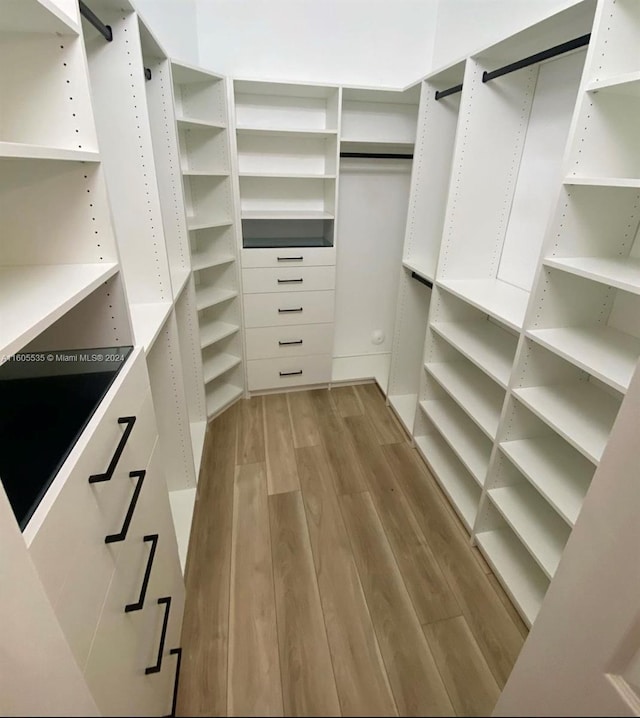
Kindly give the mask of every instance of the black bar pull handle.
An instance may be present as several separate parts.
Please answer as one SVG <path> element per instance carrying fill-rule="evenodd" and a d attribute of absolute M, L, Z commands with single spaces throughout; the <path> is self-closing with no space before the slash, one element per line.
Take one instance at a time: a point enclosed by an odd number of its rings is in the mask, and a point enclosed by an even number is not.
<path fill-rule="evenodd" d="M 127 511 L 121 531 L 116 534 L 110 534 L 105 537 L 105 544 L 113 543 L 123 541 L 126 539 L 127 534 L 135 509 L 142 487 L 146 473 L 145 469 L 137 471 L 133 471 L 129 473 L 129 478 L 138 478 L 138 481 L 134 490 L 130 504 Z"/>
<path fill-rule="evenodd" d="M 302 306 L 298 308 L 294 308 L 286 309 L 279 308 L 278 311 L 280 313 L 299 313 L 303 311 L 303 310 Z"/>
<path fill-rule="evenodd" d="M 159 538 L 159 534 L 154 534 L 143 536 L 143 542 L 151 542 L 151 547 L 147 564 L 144 575 L 139 598 L 137 602 L 132 604 L 127 604 L 125 607 L 125 612 L 131 612 L 141 610 L 144 606 L 144 602 L 150 577 L 155 554 Z"/>
<path fill-rule="evenodd" d="M 145 668 L 145 674 L 147 675 L 161 672 L 164 647 L 168 625 L 169 616 L 171 605 L 171 596 L 166 597 L 162 597 L 157 600 L 157 604 L 160 605 L 165 604 L 165 610 L 159 646 L 157 660 L 155 665 L 150 667 Z"/>
<path fill-rule="evenodd" d="M 282 257 L 278 256 L 276 261 L 303 261 L 304 257 L 302 256 L 288 257 Z"/>
<path fill-rule="evenodd" d="M 295 279 L 277 279 L 277 283 L 280 284 L 299 283 L 303 283 L 303 278 L 297 278 Z"/>
<path fill-rule="evenodd" d="M 278 344 L 281 346 L 298 345 L 302 345 L 304 340 L 300 339 L 298 340 L 291 340 L 285 341 L 279 340 Z"/>
<path fill-rule="evenodd" d="M 298 370 L 294 371 L 284 372 L 280 371 L 279 374 L 282 377 L 288 376 L 301 375 L 303 374 L 303 370 Z"/>
<path fill-rule="evenodd" d="M 89 483 L 95 483 L 108 481 L 112 478 L 119 460 L 136 421 L 136 416 L 118 417 L 118 423 L 127 425 L 124 432 L 121 437 L 115 452 L 105 473 L 91 475 L 88 479 Z"/>
<path fill-rule="evenodd" d="M 179 682 L 182 654 L 182 647 L 170 649 L 169 654 L 177 656 L 175 677 L 171 712 L 166 718 L 175 718 L 176 712 Z"/>

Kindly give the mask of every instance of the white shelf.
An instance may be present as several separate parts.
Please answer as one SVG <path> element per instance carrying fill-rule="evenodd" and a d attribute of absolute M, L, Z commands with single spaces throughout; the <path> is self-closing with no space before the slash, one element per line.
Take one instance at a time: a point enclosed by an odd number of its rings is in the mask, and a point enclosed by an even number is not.
<path fill-rule="evenodd" d="M 570 176 L 565 179 L 564 184 L 569 185 L 594 186 L 630 188 L 640 188 L 640 178 L 634 178 L 605 177 L 601 176 L 593 177 L 581 176 Z"/>
<path fill-rule="evenodd" d="M 628 387 L 640 355 L 640 340 L 607 326 L 596 326 L 594 327 L 570 327 L 528 330 L 527 335 L 555 353 L 591 374 L 613 388 L 624 393 Z"/>
<path fill-rule="evenodd" d="M 437 285 L 515 330 L 521 330 L 529 297 L 529 292 L 497 279 L 484 279 L 456 280 L 442 279 L 437 281 Z"/>
<path fill-rule="evenodd" d="M 433 274 L 429 272 L 419 265 L 408 260 L 402 260 L 402 266 L 410 271 L 414 272 L 419 276 L 432 284 L 433 284 L 434 280 Z"/>
<path fill-rule="evenodd" d="M 206 387 L 206 394 L 207 416 L 210 418 L 217 414 L 238 398 L 243 394 L 243 388 L 234 385 L 221 383 L 212 389 Z"/>
<path fill-rule="evenodd" d="M 640 294 L 640 259 L 613 257 L 577 257 L 567 258 L 554 257 L 543 260 L 546 266 L 558 269 L 617 288 L 636 294 Z"/>
<path fill-rule="evenodd" d="M 336 174 L 303 173 L 295 173 L 291 172 L 287 173 L 269 172 L 240 172 L 238 176 L 245 178 L 251 178 L 298 179 L 323 179 L 332 180 L 336 179 Z"/>
<path fill-rule="evenodd" d="M 471 531 L 475 520 L 481 493 L 480 489 L 464 467 L 458 460 L 444 441 L 439 435 L 431 434 L 429 435 L 415 438 L 417 447 L 432 470 L 438 482 L 449 498 L 468 530 Z"/>
<path fill-rule="evenodd" d="M 334 219 L 334 214 L 317 210 L 286 210 L 242 210 L 241 215 L 242 219 L 274 219 L 297 220 L 305 220 Z"/>
<path fill-rule="evenodd" d="M 522 473 L 567 523 L 573 527 L 579 513 L 594 472 L 593 464 L 569 447 L 565 441 L 555 434 L 547 436 L 502 442 L 499 446 L 503 453 Z"/>
<path fill-rule="evenodd" d="M 100 161 L 100 157 L 99 152 L 78 150 L 11 142 L 0 142 L 0 158 L 17 158 L 51 160 L 89 162 L 96 162 Z"/>
<path fill-rule="evenodd" d="M 241 361 L 240 357 L 225 353 L 220 353 L 203 361 L 203 374 L 205 384 L 211 382 L 237 366 Z"/>
<path fill-rule="evenodd" d="M 473 424 L 456 404 L 449 399 L 443 400 L 428 400 L 420 402 L 421 408 L 473 477 L 480 486 L 484 484 L 489 464 L 492 444 Z"/>
<path fill-rule="evenodd" d="M 172 277 L 171 277 L 174 301 L 180 296 L 184 289 L 188 281 L 190 274 L 190 270 L 185 268 L 173 268 L 171 271 Z"/>
<path fill-rule="evenodd" d="M 206 252 L 192 254 L 192 268 L 194 271 L 198 271 L 235 262 L 235 255 L 224 255 L 213 258 L 210 258 Z"/>
<path fill-rule="evenodd" d="M 117 272 L 119 267 L 115 262 L 94 264 L 40 265 L 28 266 L 0 266 L 0 308 L 2 315 L 0 326 L 0 354 L 4 356 L 14 354 L 45 329 Z"/>
<path fill-rule="evenodd" d="M 239 331 L 240 326 L 220 321 L 216 321 L 206 324 L 200 324 L 200 342 L 203 349 L 214 344 L 219 341 Z"/>
<path fill-rule="evenodd" d="M 169 498 L 171 511 L 177 540 L 180 563 L 183 574 L 185 570 L 189 541 L 196 497 L 196 488 L 191 488 L 187 489 L 179 490 L 169 492 Z"/>
<path fill-rule="evenodd" d="M 37 33 L 59 33 L 63 35 L 79 35 L 80 29 L 76 23 L 50 0 L 3 0 L 0 16 L 0 32 L 5 33 L 14 32 Z"/>
<path fill-rule="evenodd" d="M 230 177 L 230 173 L 221 171 L 200 170 L 182 169 L 181 173 L 183 177 L 220 177 L 224 178 L 226 177 Z"/>
<path fill-rule="evenodd" d="M 640 72 L 636 71 L 611 77 L 604 80 L 596 80 L 589 82 L 586 88 L 588 92 L 593 92 L 604 91 L 610 93 L 629 95 L 637 97 L 640 96 Z"/>
<path fill-rule="evenodd" d="M 417 394 L 411 394 L 407 395 L 397 395 L 393 396 L 389 395 L 389 402 L 408 433 L 412 436 L 416 408 L 417 406 Z"/>
<path fill-rule="evenodd" d="M 132 303 L 130 306 L 130 311 L 135 340 L 136 344 L 142 344 L 146 353 L 148 353 L 170 314 L 173 306 L 173 302 L 157 302 L 153 303 Z"/>
<path fill-rule="evenodd" d="M 579 451 L 596 465 L 600 461 L 619 407 L 619 402 L 607 393 L 594 387 L 590 382 L 582 381 L 569 384 L 560 384 L 514 389 L 513 394 L 532 411 L 546 422 Z"/>
<path fill-rule="evenodd" d="M 517 338 L 490 322 L 485 320 L 465 322 L 437 322 L 432 324 L 432 329 L 436 332 L 504 388 L 507 387 L 516 350 Z"/>
<path fill-rule="evenodd" d="M 234 223 L 231 219 L 219 217 L 206 219 L 199 217 L 191 216 L 193 217 L 187 217 L 187 225 L 189 231 L 212 228 L 228 226 L 232 225 Z"/>
<path fill-rule="evenodd" d="M 549 584 L 547 579 L 517 538 L 509 528 L 478 533 L 476 537 L 478 542 L 491 566 L 501 579 L 503 584 L 515 603 L 519 608 L 523 617 L 529 626 L 533 624 L 541 606 Z"/>
<path fill-rule="evenodd" d="M 207 422 L 203 420 L 204 421 L 194 421 L 190 423 L 190 430 L 195 470 L 196 480 L 197 482 L 201 464 L 207 428 Z"/>
<path fill-rule="evenodd" d="M 206 287 L 202 288 L 196 288 L 196 305 L 198 312 L 204 309 L 234 298 L 238 296 L 238 292 L 234 290 L 225 290 L 214 287 Z"/>
<path fill-rule="evenodd" d="M 492 501 L 514 531 L 520 538 L 549 579 L 552 578 L 557 568 L 571 529 L 552 510 L 534 489 L 525 484 L 518 486 L 509 486 L 492 489 L 488 493 Z"/>
<path fill-rule="evenodd" d="M 425 368 L 470 417 L 490 439 L 495 439 L 505 393 L 493 381 L 476 369 L 466 360 L 447 363 L 425 363 Z"/>
<path fill-rule="evenodd" d="M 221 130 L 226 128 L 226 125 L 220 123 L 208 121 L 204 119 L 181 116 L 176 118 L 179 129 L 212 129 Z"/>
<path fill-rule="evenodd" d="M 284 128 L 286 127 L 274 128 L 253 127 L 245 126 L 236 126 L 236 133 L 241 134 L 264 136 L 277 136 L 301 138 L 318 138 L 336 136 L 338 130 L 318 129 Z"/>
<path fill-rule="evenodd" d="M 388 353 L 378 354 L 343 357 L 335 357 L 332 362 L 332 382 L 336 383 L 374 379 L 386 395 L 391 355 Z"/>

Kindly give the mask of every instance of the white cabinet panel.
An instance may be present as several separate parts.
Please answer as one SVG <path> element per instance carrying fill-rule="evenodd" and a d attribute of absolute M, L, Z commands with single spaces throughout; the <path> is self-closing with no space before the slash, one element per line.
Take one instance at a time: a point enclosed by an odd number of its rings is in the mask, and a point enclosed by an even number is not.
<path fill-rule="evenodd" d="M 331 355 L 326 355 L 295 357 L 283 359 L 266 359 L 247 361 L 249 390 L 275 389 L 322 383 L 328 383 L 331 379 Z"/>
<path fill-rule="evenodd" d="M 330 291 L 320 291 L 316 292 L 294 292 L 251 294 L 245 296 L 244 300 L 245 318 L 245 327 L 284 326 L 305 323 L 327 323 L 333 321 L 334 303 L 334 293 Z"/>
<path fill-rule="evenodd" d="M 282 327 L 259 327 L 247 329 L 246 334 L 247 359 L 252 360 L 266 358 L 283 358 L 316 354 L 331 353 L 333 337 L 333 323 L 321 324 L 297 325 Z"/>
<path fill-rule="evenodd" d="M 284 267 L 278 268 L 255 268 L 243 269 L 243 293 L 252 293 L 294 291 L 333 290 L 335 286 L 335 268 L 331 266 L 309 267 Z"/>

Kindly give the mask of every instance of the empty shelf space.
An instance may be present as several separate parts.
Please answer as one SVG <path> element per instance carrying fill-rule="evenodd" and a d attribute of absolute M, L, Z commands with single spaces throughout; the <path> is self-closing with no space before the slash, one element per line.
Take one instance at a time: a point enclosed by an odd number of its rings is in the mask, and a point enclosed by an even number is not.
<path fill-rule="evenodd" d="M 234 298 L 238 296 L 238 292 L 233 290 L 220 289 L 215 287 L 198 287 L 196 290 L 196 306 L 198 311 L 202 310 L 208 307 L 214 306 L 220 303 Z"/>
<path fill-rule="evenodd" d="M 114 263 L 41 265 L 29 266 L 0 266 L 0 311 L 2 318 L 0 325 L 0 353 L 5 356 L 14 354 L 70 309 L 118 271 L 118 265 Z"/>
<path fill-rule="evenodd" d="M 198 271 L 209 268 L 226 264 L 229 264 L 235 261 L 235 255 L 220 255 L 216 256 L 203 252 L 192 254 L 192 268 L 194 271 Z"/>
<path fill-rule="evenodd" d="M 531 627 L 537 615 L 549 585 L 548 580 L 518 539 L 509 528 L 505 528 L 479 533 L 475 536 L 487 559 L 518 607 L 527 624 Z"/>
<path fill-rule="evenodd" d="M 516 350 L 517 338 L 490 322 L 486 321 L 454 322 L 435 322 L 431 328 L 447 341 L 471 361 L 484 371 L 504 388 L 507 386 Z"/>
<path fill-rule="evenodd" d="M 504 391 L 490 379 L 465 360 L 447 363 L 425 363 L 425 368 L 464 411 L 482 430 L 491 439 L 495 438 L 504 399 Z"/>
<path fill-rule="evenodd" d="M 480 499 L 481 490 L 441 437 L 435 434 L 415 438 L 416 444 L 424 458 L 431 468 L 438 482 L 451 501 L 469 531 L 472 531 Z"/>
<path fill-rule="evenodd" d="M 416 263 L 409 260 L 403 260 L 402 264 L 405 268 L 421 277 L 432 284 L 434 280 L 433 272 L 428 272 L 426 268 Z"/>
<path fill-rule="evenodd" d="M 169 491 L 169 501 L 177 540 L 180 563 L 183 574 L 184 574 L 194 509 L 196 498 L 196 487 L 192 488 L 173 491 Z"/>
<path fill-rule="evenodd" d="M 413 434 L 413 427 L 417 402 L 417 394 L 409 394 L 407 395 L 401 395 L 389 396 L 389 402 L 410 436 Z"/>
<path fill-rule="evenodd" d="M 566 385 L 558 384 L 514 389 L 513 394 L 532 411 L 547 423 L 592 462 L 597 464 L 600 460 L 620 405 L 619 401 L 587 381 L 580 381 Z"/>
<path fill-rule="evenodd" d="M 203 373 L 205 384 L 210 382 L 219 377 L 239 364 L 241 361 L 240 357 L 225 353 L 219 353 L 207 359 L 203 360 Z"/>
<path fill-rule="evenodd" d="M 243 134 L 263 136 L 282 136 L 302 138 L 312 138 L 336 136 L 338 130 L 289 128 L 282 127 L 276 128 L 267 128 L 252 126 L 237 126 L 235 131 L 239 134 Z"/>
<path fill-rule="evenodd" d="M 216 321 L 208 324 L 200 325 L 200 339 L 201 349 L 212 345 L 225 338 L 234 334 L 239 331 L 239 326 L 237 325 L 220 321 Z"/>
<path fill-rule="evenodd" d="M 595 176 L 597 177 L 579 176 L 570 176 L 565 179 L 564 184 L 569 185 L 583 185 L 590 186 L 640 188 L 640 178 L 613 177 Z"/>
<path fill-rule="evenodd" d="M 198 477 L 204 446 L 207 428 L 207 422 L 203 420 L 201 421 L 194 421 L 190 423 L 190 430 L 196 475 Z"/>
<path fill-rule="evenodd" d="M 176 118 L 179 129 L 195 129 L 210 128 L 220 130 L 224 129 L 226 125 L 222 123 L 209 121 L 209 120 L 192 117 L 180 116 Z"/>
<path fill-rule="evenodd" d="M 570 532 L 570 527 L 557 516 L 540 495 L 532 488 L 524 484 L 519 486 L 509 486 L 492 489 L 488 493 L 492 501 L 514 531 L 520 538 L 548 577 L 552 578 L 556 570 Z"/>
<path fill-rule="evenodd" d="M 384 393 L 386 393 L 390 364 L 391 355 L 388 352 L 383 354 L 363 355 L 359 356 L 339 357 L 334 358 L 332 362 L 332 383 L 338 383 L 370 379 L 374 379 Z"/>
<path fill-rule="evenodd" d="M 539 437 L 507 441 L 499 445 L 501 450 L 551 505 L 571 526 L 575 523 L 591 481 L 595 468 L 593 464 L 575 451 L 560 436 L 551 435 Z"/>
<path fill-rule="evenodd" d="M 214 217 L 208 219 L 196 216 L 187 217 L 187 222 L 188 230 L 192 231 L 196 230 L 228 226 L 234 223 L 231 219 L 223 217 L 214 218 Z"/>
<path fill-rule="evenodd" d="M 484 484 L 489 462 L 492 447 L 492 443 L 483 435 L 456 404 L 452 400 L 445 399 L 441 400 L 428 400 L 420 402 L 420 407 L 480 486 Z"/>
<path fill-rule="evenodd" d="M 581 277 L 589 279 L 636 294 L 640 294 L 640 259 L 613 257 L 575 257 L 567 258 L 553 257 L 544 259 L 544 265 L 565 271 Z"/>
<path fill-rule="evenodd" d="M 335 179 L 337 174 L 304 173 L 286 172 L 240 172 L 238 176 L 249 178 L 263 178 L 308 179 Z"/>
<path fill-rule="evenodd" d="M 596 326 L 592 327 L 567 327 L 532 330 L 527 331 L 527 335 L 542 345 L 619 391 L 623 392 L 627 389 L 640 355 L 640 340 L 628 334 L 623 333 L 607 326 Z"/>
<path fill-rule="evenodd" d="M 136 344 L 141 344 L 148 353 L 165 323 L 172 309 L 172 302 L 156 302 L 154 303 L 134 303 L 130 305 L 131 320 Z"/>
<path fill-rule="evenodd" d="M 452 280 L 444 279 L 437 282 L 439 286 L 515 330 L 519 330 L 522 326 L 529 297 L 529 292 L 497 279 L 488 279 Z"/>
<path fill-rule="evenodd" d="M 49 160 L 70 161 L 95 162 L 100 161 L 100 154 L 96 151 L 88 151 L 68 149 L 30 144 L 9 142 L 0 142 L 0 157 L 5 158 L 16 158 Z"/>
<path fill-rule="evenodd" d="M 334 219 L 334 214 L 317 210 L 242 210 L 241 215 L 243 220 L 256 219 L 287 219 L 294 220 L 317 219 Z"/>
<path fill-rule="evenodd" d="M 206 395 L 207 417 L 211 418 L 216 415 L 243 394 L 243 388 L 232 384 L 219 383 L 212 388 L 206 386 Z"/>
<path fill-rule="evenodd" d="M 622 94 L 639 97 L 640 95 L 640 72 L 636 71 L 614 76 L 603 80 L 594 80 L 587 84 L 587 91 L 592 92 L 602 91 L 611 93 Z"/>

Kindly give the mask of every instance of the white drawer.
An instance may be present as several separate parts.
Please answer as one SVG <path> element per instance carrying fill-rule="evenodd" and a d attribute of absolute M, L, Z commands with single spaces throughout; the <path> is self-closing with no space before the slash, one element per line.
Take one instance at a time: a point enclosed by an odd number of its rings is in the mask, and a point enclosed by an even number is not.
<path fill-rule="evenodd" d="M 330 354 L 286 358 L 282 359 L 268 359 L 252 360 L 247 362 L 248 380 L 248 387 L 250 391 L 323 383 L 328 383 L 331 378 L 331 368 L 332 360 Z"/>
<path fill-rule="evenodd" d="M 303 267 L 284 267 L 278 268 L 255 268 L 243 269 L 242 273 L 243 279 L 243 290 L 245 294 L 252 293 L 305 291 L 333 290 L 335 286 L 335 267 L 331 266 Z"/>
<path fill-rule="evenodd" d="M 283 358 L 295 356 L 303 356 L 319 354 L 331 354 L 333 341 L 333 323 L 323 324 L 295 325 L 283 327 L 259 327 L 246 329 L 247 360 L 251 360 L 267 358 Z"/>
<path fill-rule="evenodd" d="M 315 292 L 294 292 L 247 294 L 244 298 L 245 326 L 250 327 L 283 326 L 312 323 L 329 323 L 333 321 L 334 309 L 334 291 L 317 291 Z"/>
<path fill-rule="evenodd" d="M 243 268 L 256 267 L 307 266 L 335 265 L 336 255 L 335 247 L 303 247 L 280 249 L 275 248 L 261 249 L 241 249 L 241 260 Z"/>

